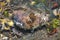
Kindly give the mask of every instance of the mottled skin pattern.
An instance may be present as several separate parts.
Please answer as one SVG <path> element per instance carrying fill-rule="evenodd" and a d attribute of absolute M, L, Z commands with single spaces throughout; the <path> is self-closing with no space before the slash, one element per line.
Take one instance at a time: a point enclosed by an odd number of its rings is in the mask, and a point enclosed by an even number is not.
<path fill-rule="evenodd" d="M 19 10 L 17 12 L 17 10 L 13 12 L 15 14 L 13 15 L 18 15 L 18 19 L 19 18 L 18 20 L 21 20 L 25 25 L 26 27 L 24 28 L 29 29 L 35 26 L 38 26 L 40 22 L 38 21 L 40 21 L 39 16 L 35 16 L 35 14 L 33 13 L 29 14 L 29 15 L 24 12 L 25 11 Z M 33 22 L 32 20 L 33 18 Z M 33 14 L 34 14 L 34 15 L 33 16 Z M 38 13 L 38 15 L 39 15 L 39 14 Z"/>

